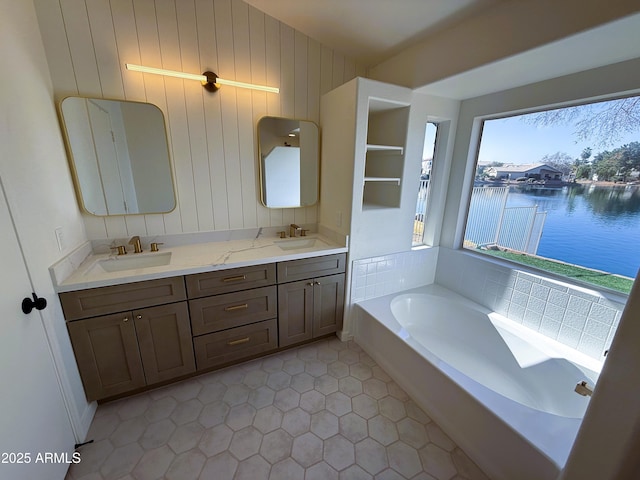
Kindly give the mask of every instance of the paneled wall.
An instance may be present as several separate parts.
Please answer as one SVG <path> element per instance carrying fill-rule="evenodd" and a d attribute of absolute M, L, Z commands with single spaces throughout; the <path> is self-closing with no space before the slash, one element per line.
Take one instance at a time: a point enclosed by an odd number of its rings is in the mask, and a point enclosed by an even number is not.
<path fill-rule="evenodd" d="M 76 95 L 152 102 L 163 110 L 167 125 L 178 206 L 169 214 L 102 217 L 83 215 L 89 239 L 126 237 L 130 235 L 155 235 L 284 225 L 291 223 L 316 223 L 318 206 L 295 209 L 266 209 L 259 201 L 255 124 L 264 115 L 284 116 L 319 121 L 320 96 L 356 76 L 364 76 L 366 70 L 344 56 L 238 0 L 34 0 L 57 101 L 69 95 Z M 208 93 L 197 82 L 126 71 L 125 62 L 196 73 L 211 70 L 225 78 L 280 87 L 280 95 L 223 87 L 215 94 Z"/>

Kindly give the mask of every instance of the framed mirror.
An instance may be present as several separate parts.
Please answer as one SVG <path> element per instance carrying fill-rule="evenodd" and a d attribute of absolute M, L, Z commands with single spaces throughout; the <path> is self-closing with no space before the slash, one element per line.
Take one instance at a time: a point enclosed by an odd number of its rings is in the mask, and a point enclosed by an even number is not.
<path fill-rule="evenodd" d="M 318 200 L 319 156 L 319 128 L 314 122 L 267 116 L 260 119 L 258 123 L 258 148 L 261 189 L 261 201 L 267 208 L 294 208 L 314 205 Z"/>
<path fill-rule="evenodd" d="M 163 112 L 157 106 L 147 103 L 78 97 L 67 97 L 62 100 L 60 107 L 63 126 L 70 158 L 70 163 L 80 205 L 88 213 L 99 216 L 134 214 L 167 213 L 175 208 L 176 202 Z"/>

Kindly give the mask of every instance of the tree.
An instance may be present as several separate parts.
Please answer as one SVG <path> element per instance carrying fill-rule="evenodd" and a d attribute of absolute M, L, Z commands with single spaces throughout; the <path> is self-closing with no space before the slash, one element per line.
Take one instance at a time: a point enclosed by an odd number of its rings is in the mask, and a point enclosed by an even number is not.
<path fill-rule="evenodd" d="M 569 175 L 573 170 L 573 161 L 572 157 L 568 154 L 563 152 L 557 152 L 553 154 L 545 154 L 541 159 L 541 163 L 544 163 L 561 171 L 563 175 Z"/>
<path fill-rule="evenodd" d="M 619 179 L 625 181 L 627 176 L 633 171 L 640 171 L 640 142 L 631 142 L 615 149 L 611 151 L 604 151 L 596 155 L 593 160 L 593 166 L 594 170 L 598 175 L 599 180 L 608 180 Z"/>
<path fill-rule="evenodd" d="M 587 163 L 592 154 L 592 148 L 590 147 L 584 148 L 581 154 L 580 159 L 582 162 L 583 163 Z"/>
<path fill-rule="evenodd" d="M 624 180 L 633 170 L 640 171 L 640 142 L 631 142 L 630 144 L 626 144 L 613 151 L 618 164 L 618 175 L 622 176 Z"/>
<path fill-rule="evenodd" d="M 583 149 L 579 158 L 575 159 L 574 163 L 575 173 L 575 179 L 587 179 L 591 178 L 592 174 L 592 166 L 589 160 L 592 154 L 592 149 L 589 147 Z"/>
<path fill-rule="evenodd" d="M 612 153 L 608 151 L 604 151 L 597 155 L 594 159 L 594 171 L 597 175 L 599 181 L 608 181 L 613 179 L 616 174 L 618 170 L 617 161 L 612 155 Z"/>
<path fill-rule="evenodd" d="M 578 179 L 590 179 L 591 177 L 591 173 L 592 169 L 591 165 L 587 164 L 582 164 L 577 167 L 575 175 L 577 180 Z"/>
<path fill-rule="evenodd" d="M 549 110 L 523 116 L 523 121 L 536 126 L 573 125 L 575 129 L 574 133 L 577 140 L 582 141 L 588 140 L 597 146 L 602 148 L 610 146 L 619 141 L 624 134 L 640 131 L 640 97 L 636 96 L 609 101 L 564 108 Z"/>

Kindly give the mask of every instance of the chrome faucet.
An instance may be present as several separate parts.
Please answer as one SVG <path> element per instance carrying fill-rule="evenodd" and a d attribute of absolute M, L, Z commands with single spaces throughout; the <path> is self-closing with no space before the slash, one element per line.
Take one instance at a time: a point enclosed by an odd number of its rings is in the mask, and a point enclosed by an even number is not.
<path fill-rule="evenodd" d="M 290 224 L 289 231 L 290 237 L 296 237 L 296 232 L 302 228 L 295 224 Z"/>
<path fill-rule="evenodd" d="M 131 238 L 128 243 L 134 246 L 134 253 L 140 253 L 142 252 L 142 248 L 141 244 L 140 237 L 136 235 Z"/>
<path fill-rule="evenodd" d="M 577 393 L 583 396 L 591 396 L 593 393 L 593 388 L 589 387 L 586 381 L 581 381 L 581 382 L 577 384 L 574 390 Z"/>

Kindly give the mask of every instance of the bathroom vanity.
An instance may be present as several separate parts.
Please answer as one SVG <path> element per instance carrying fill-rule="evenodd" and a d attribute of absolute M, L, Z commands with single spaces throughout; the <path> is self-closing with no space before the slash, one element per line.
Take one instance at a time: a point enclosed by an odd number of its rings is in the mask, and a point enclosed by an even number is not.
<path fill-rule="evenodd" d="M 280 244 L 269 245 L 270 240 L 252 241 L 252 248 L 247 248 L 242 241 L 181 246 L 156 253 L 172 254 L 168 264 L 137 267 L 138 262 L 145 265 L 144 254 L 127 254 L 125 260 L 135 266 L 130 269 L 109 272 L 104 262 L 118 262 L 117 258 L 97 255 L 91 256 L 66 280 L 59 285 L 59 295 L 86 395 L 89 400 L 102 400 L 225 366 L 334 333 L 342 327 L 346 249 L 320 237 L 316 237 L 289 239 Z M 232 250 L 223 264 L 215 263 L 218 249 Z"/>

